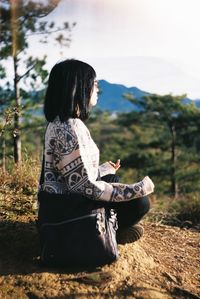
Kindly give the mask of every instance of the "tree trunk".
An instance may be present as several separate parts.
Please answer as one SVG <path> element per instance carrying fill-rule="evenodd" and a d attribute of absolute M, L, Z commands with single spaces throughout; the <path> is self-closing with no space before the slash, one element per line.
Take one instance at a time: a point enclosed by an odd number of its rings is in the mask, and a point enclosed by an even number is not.
<path fill-rule="evenodd" d="M 2 169 L 4 173 L 6 170 L 6 150 L 5 152 L 6 147 L 4 135 L 2 135 Z"/>
<path fill-rule="evenodd" d="M 171 137 L 172 135 L 171 150 L 171 191 L 175 198 L 179 197 L 178 196 L 178 186 L 176 178 L 176 162 L 177 158 L 176 151 L 176 129 L 174 124 L 173 123 L 170 127 Z"/>
<path fill-rule="evenodd" d="M 13 0 L 10 2 L 11 6 L 11 19 L 12 41 L 12 54 L 14 70 L 14 84 L 15 104 L 14 125 L 13 135 L 14 159 L 15 163 L 17 163 L 21 162 L 21 148 L 20 127 L 20 108 L 21 104 L 20 99 L 19 80 L 18 69 L 18 61 L 17 57 L 18 49 L 18 37 L 19 39 L 18 32 L 19 28 L 18 23 L 18 11 L 17 13 L 18 5 L 17 1 Z"/>
<path fill-rule="evenodd" d="M 21 107 L 20 92 L 18 82 L 17 60 L 17 57 L 15 56 L 13 57 L 14 67 L 14 82 L 15 100 L 15 105 L 16 105 L 14 117 L 14 129 L 13 133 L 14 151 L 14 159 L 15 163 L 20 163 L 21 161 L 21 145 L 20 126 L 20 105 Z"/>

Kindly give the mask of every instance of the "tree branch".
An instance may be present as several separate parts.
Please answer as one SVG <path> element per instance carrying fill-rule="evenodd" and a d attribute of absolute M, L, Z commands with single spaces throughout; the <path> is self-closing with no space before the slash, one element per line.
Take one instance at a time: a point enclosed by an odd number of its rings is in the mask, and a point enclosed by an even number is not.
<path fill-rule="evenodd" d="M 65 30 L 66 29 L 68 28 L 62 27 L 64 28 L 59 28 L 55 30 L 43 32 L 38 32 L 32 33 L 25 35 L 28 37 L 36 35 L 50 34 Z M 70 30 L 70 28 L 67 29 Z"/>
<path fill-rule="evenodd" d="M 18 82 L 24 77 L 33 69 L 34 69 L 34 68 L 36 64 L 35 62 L 23 75 L 19 76 L 18 77 L 17 82 Z"/>

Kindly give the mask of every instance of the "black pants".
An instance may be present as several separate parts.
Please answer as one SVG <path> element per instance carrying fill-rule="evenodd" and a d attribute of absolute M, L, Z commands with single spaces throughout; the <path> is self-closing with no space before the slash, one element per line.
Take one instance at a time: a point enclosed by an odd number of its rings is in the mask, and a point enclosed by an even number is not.
<path fill-rule="evenodd" d="M 119 228 L 123 228 L 128 227 L 135 224 L 139 222 L 149 210 L 150 208 L 150 202 L 148 198 L 149 197 L 141 197 L 143 198 L 139 198 L 124 202 L 107 202 L 103 205 L 114 209 L 115 209 L 117 213 L 118 224 Z M 106 182 L 113 183 L 119 182 L 119 177 L 115 175 L 108 175 L 101 178 L 101 179 Z"/>
<path fill-rule="evenodd" d="M 42 223 L 51 222 L 57 222 L 84 215 L 91 211 L 93 209 L 104 206 L 104 207 L 109 208 L 115 209 L 117 213 L 118 223 L 119 228 L 125 228 L 138 223 L 149 210 L 150 208 L 150 203 L 148 197 L 139 198 L 124 202 L 111 202 L 99 201 L 91 200 L 83 196 L 75 194 L 69 196 L 69 198 L 63 199 L 63 195 L 43 193 L 39 193 L 39 198 L 40 206 L 39 204 L 38 223 L 39 227 Z M 111 183 L 114 182 L 119 182 L 119 178 L 115 175 L 108 175 L 101 178 L 101 180 Z"/>

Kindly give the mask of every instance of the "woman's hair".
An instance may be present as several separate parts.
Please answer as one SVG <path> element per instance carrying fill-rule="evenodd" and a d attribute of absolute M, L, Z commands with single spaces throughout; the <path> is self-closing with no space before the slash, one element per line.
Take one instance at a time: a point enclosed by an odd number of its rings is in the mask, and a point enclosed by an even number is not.
<path fill-rule="evenodd" d="M 66 120 L 71 117 L 74 118 L 79 118 L 83 120 L 87 119 L 89 115 L 90 99 L 91 95 L 94 85 L 94 81 L 96 77 L 95 70 L 88 64 L 81 61 L 72 59 L 69 59 L 56 64 L 52 69 L 50 73 L 47 91 L 46 93 L 44 107 L 44 113 L 47 121 L 52 122 L 58 115 L 62 122 Z"/>

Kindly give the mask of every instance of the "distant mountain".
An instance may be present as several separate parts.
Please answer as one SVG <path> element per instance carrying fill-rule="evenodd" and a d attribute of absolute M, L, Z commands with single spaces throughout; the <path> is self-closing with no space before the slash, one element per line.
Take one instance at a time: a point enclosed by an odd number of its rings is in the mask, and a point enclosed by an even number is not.
<path fill-rule="evenodd" d="M 200 107 L 200 99 L 196 99 L 195 102 L 196 105 L 199 109 Z"/>
<path fill-rule="evenodd" d="M 125 112 L 136 111 L 140 110 L 138 106 L 130 102 L 122 96 L 125 94 L 131 94 L 136 98 L 140 98 L 146 95 L 149 95 L 150 93 L 141 90 L 136 87 L 127 87 L 123 85 L 110 83 L 108 81 L 104 80 L 100 80 L 99 83 L 100 90 L 98 102 L 96 107 L 102 110 L 102 111 L 117 112 Z M 193 101 L 196 105 L 196 106 L 200 108 L 200 99 L 194 100 L 188 99 L 190 98 L 185 98 L 183 101 L 184 104 L 189 104 Z"/>
<path fill-rule="evenodd" d="M 100 80 L 99 82 L 99 86 L 100 90 L 98 104 L 97 103 L 97 108 L 99 108 L 104 111 L 117 112 L 128 112 L 134 110 L 138 110 L 138 107 L 124 98 L 123 95 L 129 93 L 127 94 L 132 94 L 135 98 L 140 98 L 148 94 L 150 94 L 135 87 L 131 87 L 129 88 L 123 85 L 110 83 L 104 80 Z"/>
<path fill-rule="evenodd" d="M 184 98 L 186 99 L 183 99 L 182 103 L 187 104 L 189 104 L 194 103 L 199 109 L 200 107 L 200 99 L 192 100 L 188 98 Z"/>

